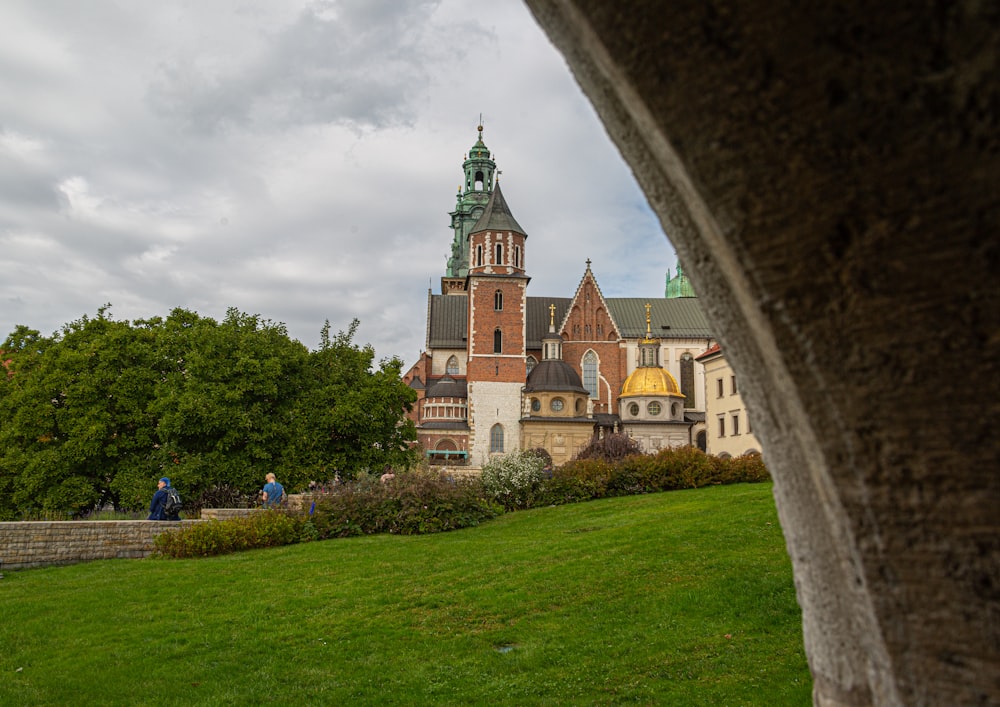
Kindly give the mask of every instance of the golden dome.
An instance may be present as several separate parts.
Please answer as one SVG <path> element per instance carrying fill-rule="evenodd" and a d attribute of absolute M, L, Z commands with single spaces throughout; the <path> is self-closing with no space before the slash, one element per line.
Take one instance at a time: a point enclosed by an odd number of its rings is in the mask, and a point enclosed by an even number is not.
<path fill-rule="evenodd" d="M 659 367 L 640 367 L 630 374 L 623 385 L 620 397 L 662 395 L 672 395 L 683 397 L 676 381 L 672 375 L 664 369 Z"/>

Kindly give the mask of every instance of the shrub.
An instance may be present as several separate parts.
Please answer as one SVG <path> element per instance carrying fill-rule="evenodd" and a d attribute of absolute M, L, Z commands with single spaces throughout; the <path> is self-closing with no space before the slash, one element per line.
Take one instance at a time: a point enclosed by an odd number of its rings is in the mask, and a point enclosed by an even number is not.
<path fill-rule="evenodd" d="M 625 433 L 612 433 L 599 438 L 593 438 L 589 444 L 578 452 L 575 460 L 598 459 L 608 462 L 619 462 L 630 456 L 642 453 L 641 445 L 635 440 Z"/>
<path fill-rule="evenodd" d="M 482 467 L 481 479 L 486 492 L 507 509 L 529 508 L 542 479 L 542 470 L 545 465 L 544 460 L 530 451 L 514 451 L 492 459 Z"/>
<path fill-rule="evenodd" d="M 304 518 L 277 511 L 260 511 L 245 517 L 191 524 L 159 535 L 154 542 L 156 550 L 161 555 L 178 558 L 218 555 L 244 550 L 285 545 L 297 542 L 303 537 Z"/>
<path fill-rule="evenodd" d="M 503 509 L 487 499 L 479 479 L 456 479 L 431 471 L 399 472 L 386 483 L 363 477 L 337 487 L 336 491 L 318 500 L 311 519 L 320 539 L 386 532 L 409 535 L 444 531 L 477 525 L 502 513 Z"/>

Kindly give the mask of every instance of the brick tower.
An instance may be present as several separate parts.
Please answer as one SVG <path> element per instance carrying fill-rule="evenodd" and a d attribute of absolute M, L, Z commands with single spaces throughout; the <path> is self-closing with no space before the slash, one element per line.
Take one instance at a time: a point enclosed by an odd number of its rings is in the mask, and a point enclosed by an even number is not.
<path fill-rule="evenodd" d="M 466 284 L 468 300 L 468 391 L 471 458 L 474 465 L 480 465 L 489 460 L 490 455 L 520 449 L 520 392 L 526 381 L 526 289 L 530 279 L 525 273 L 525 244 L 527 236 L 511 213 L 497 181 L 482 215 L 469 231 L 469 263 Z"/>

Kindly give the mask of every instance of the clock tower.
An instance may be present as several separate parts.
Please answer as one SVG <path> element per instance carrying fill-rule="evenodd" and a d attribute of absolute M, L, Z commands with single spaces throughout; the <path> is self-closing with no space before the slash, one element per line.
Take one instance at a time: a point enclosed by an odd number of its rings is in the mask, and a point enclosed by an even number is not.
<path fill-rule="evenodd" d="M 490 455 L 520 449 L 520 393 L 526 379 L 526 332 L 525 319 L 528 278 L 525 271 L 525 244 L 527 236 L 510 211 L 498 182 L 495 186 L 481 216 L 468 232 L 469 262 L 466 284 L 468 300 L 468 361 L 467 365 L 471 455 L 473 464 L 481 465 L 489 460 Z"/>
<path fill-rule="evenodd" d="M 442 294 L 446 294 L 464 291 L 469 270 L 470 258 L 469 236 L 472 228 L 482 216 L 493 190 L 496 171 L 496 165 L 482 139 L 483 125 L 478 125 L 478 138 L 463 161 L 463 184 L 458 188 L 455 210 L 450 213 L 452 229 L 454 233 L 450 256 L 447 262 L 446 274 L 442 279 Z"/>

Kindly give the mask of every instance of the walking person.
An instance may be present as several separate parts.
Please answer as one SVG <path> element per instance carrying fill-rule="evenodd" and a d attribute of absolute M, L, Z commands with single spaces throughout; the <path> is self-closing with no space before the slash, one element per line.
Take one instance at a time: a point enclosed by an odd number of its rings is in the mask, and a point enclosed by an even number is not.
<path fill-rule="evenodd" d="M 180 521 L 178 513 L 180 505 L 179 495 L 171 486 L 169 477 L 161 477 L 158 482 L 158 489 L 152 497 L 147 520 L 174 521 Z"/>
<path fill-rule="evenodd" d="M 263 488 L 261 497 L 265 508 L 276 508 L 285 501 L 285 494 L 283 486 L 277 481 L 274 473 L 268 473 L 265 478 L 266 483 Z"/>

